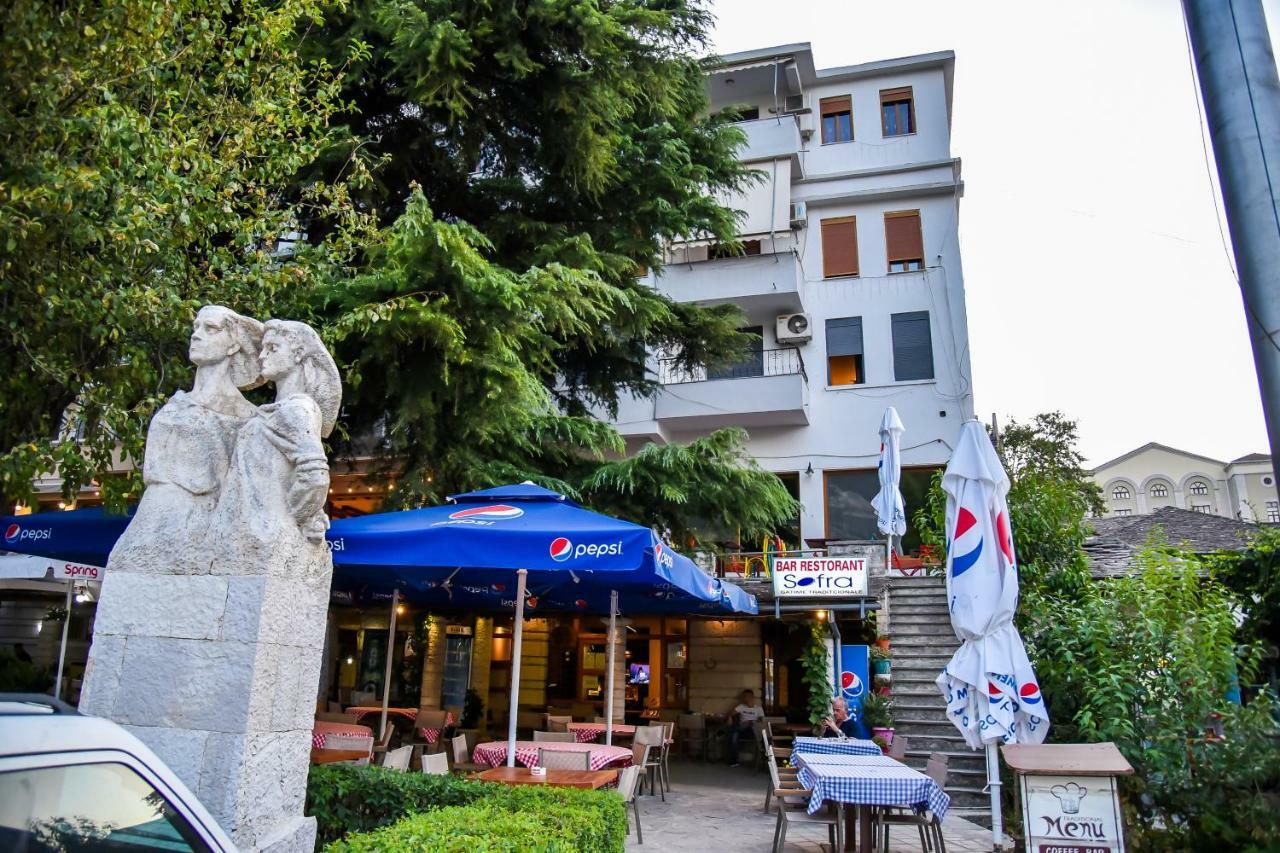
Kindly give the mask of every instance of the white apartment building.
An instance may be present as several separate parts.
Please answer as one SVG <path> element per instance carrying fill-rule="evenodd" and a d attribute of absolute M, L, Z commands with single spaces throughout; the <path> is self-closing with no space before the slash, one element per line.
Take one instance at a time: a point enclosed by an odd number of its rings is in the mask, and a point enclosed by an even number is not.
<path fill-rule="evenodd" d="M 962 422 L 974 413 L 965 302 L 957 229 L 962 170 L 950 147 L 954 53 L 942 52 L 817 70 L 807 42 L 728 55 L 706 77 L 713 112 L 735 107 L 748 141 L 741 156 L 762 174 L 762 182 L 725 202 L 744 213 L 739 235 L 747 254 L 732 256 L 706 239 L 673 243 L 664 270 L 647 276 L 653 286 L 682 302 L 737 304 L 761 344 L 742 364 L 719 370 L 676 371 L 670 360 L 655 355 L 652 366 L 663 387 L 654 399 L 625 399 L 614 422 L 633 451 L 645 443 L 687 441 L 721 427 L 746 427 L 752 457 L 789 483 L 805 508 L 788 547 L 818 546 L 825 540 L 876 537 L 869 501 L 877 491 L 878 426 L 886 406 L 895 406 L 907 429 L 903 441 L 903 493 L 913 513 L 932 472 L 946 463 Z"/>
<path fill-rule="evenodd" d="M 1106 518 L 1150 514 L 1163 507 L 1170 506 L 1256 523 L 1280 523 L 1280 506 L 1270 454 L 1254 453 L 1226 462 L 1152 442 L 1100 465 L 1089 473 L 1102 490 Z"/>

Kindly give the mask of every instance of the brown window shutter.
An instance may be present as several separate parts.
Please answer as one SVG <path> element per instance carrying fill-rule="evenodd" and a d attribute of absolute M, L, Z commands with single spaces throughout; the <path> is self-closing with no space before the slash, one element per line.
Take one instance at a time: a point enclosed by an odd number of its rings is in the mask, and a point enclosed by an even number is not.
<path fill-rule="evenodd" d="M 820 113 L 825 116 L 832 113 L 851 112 L 851 95 L 838 96 L 820 99 Z"/>
<path fill-rule="evenodd" d="M 882 104 L 912 99 L 912 87 L 907 86 L 883 90 L 880 91 L 880 100 Z"/>
<path fill-rule="evenodd" d="M 924 260 L 924 252 L 919 210 L 887 212 L 885 218 L 886 252 L 888 262 L 911 260 Z"/>
<path fill-rule="evenodd" d="M 856 217 L 839 217 L 821 220 L 821 234 L 823 258 L 823 276 L 828 277 L 858 275 L 858 254 L 856 228 Z"/>

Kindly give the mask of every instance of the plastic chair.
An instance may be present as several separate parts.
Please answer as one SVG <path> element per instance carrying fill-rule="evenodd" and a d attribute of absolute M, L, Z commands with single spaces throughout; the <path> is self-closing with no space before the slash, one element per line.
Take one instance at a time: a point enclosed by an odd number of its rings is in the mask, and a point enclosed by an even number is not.
<path fill-rule="evenodd" d="M 908 736 L 895 735 L 893 741 L 891 742 L 888 755 L 895 760 L 902 761 L 905 759 L 906 752 L 908 748 Z"/>
<path fill-rule="evenodd" d="M 422 755 L 421 762 L 422 772 L 431 775 L 449 775 L 450 772 L 448 760 L 448 756 L 443 752 L 427 754 Z"/>
<path fill-rule="evenodd" d="M 669 771 L 669 763 L 670 751 L 674 743 L 675 723 L 667 721 L 651 720 L 648 726 L 664 728 L 664 739 L 662 744 L 660 757 L 662 778 L 667 791 L 671 791 Z"/>
<path fill-rule="evenodd" d="M 586 751 L 573 751 L 538 749 L 538 766 L 550 769 L 581 770 L 590 770 L 590 753 Z"/>
<path fill-rule="evenodd" d="M 638 807 L 638 801 L 636 797 L 636 789 L 640 780 L 641 767 L 634 764 L 620 771 L 618 781 L 618 792 L 622 797 L 625 805 L 630 805 L 633 813 L 638 843 L 643 845 L 643 838 Z M 628 820 L 627 831 L 630 835 L 630 820 Z"/>
<path fill-rule="evenodd" d="M 632 766 L 637 768 L 639 774 L 637 785 L 637 789 L 641 789 L 645 778 L 645 768 L 647 764 L 650 747 L 647 743 L 634 742 L 632 748 Z"/>
<path fill-rule="evenodd" d="M 382 759 L 381 764 L 385 768 L 403 771 L 407 771 L 413 750 L 413 746 L 403 746 L 396 749 L 385 752 Z"/>
<path fill-rule="evenodd" d="M 489 769 L 487 765 L 471 762 L 471 752 L 465 735 L 457 735 L 450 740 L 453 758 L 453 772 L 460 773 L 480 772 Z"/>
<path fill-rule="evenodd" d="M 922 850 L 926 852 L 946 853 L 945 843 L 942 832 L 941 821 L 935 813 L 916 814 L 906 809 L 892 811 L 880 810 L 873 814 L 873 825 L 883 851 L 887 852 L 889 848 L 889 827 L 894 826 L 913 826 L 918 829 Z M 948 758 L 944 753 L 933 752 L 927 762 L 925 774 L 940 787 L 945 787 L 948 768 Z"/>
<path fill-rule="evenodd" d="M 663 771 L 662 762 L 662 750 L 665 743 L 665 728 L 658 726 L 636 728 L 634 741 L 636 745 L 643 744 L 651 748 L 647 753 L 644 767 L 649 783 L 650 796 L 654 791 L 655 772 L 658 779 L 658 790 L 664 802 L 666 789 L 661 777 Z"/>
<path fill-rule="evenodd" d="M 570 743 L 575 742 L 575 736 L 571 733 L 567 731 L 562 732 L 548 731 L 534 731 L 533 736 L 533 742 L 566 742 Z"/>

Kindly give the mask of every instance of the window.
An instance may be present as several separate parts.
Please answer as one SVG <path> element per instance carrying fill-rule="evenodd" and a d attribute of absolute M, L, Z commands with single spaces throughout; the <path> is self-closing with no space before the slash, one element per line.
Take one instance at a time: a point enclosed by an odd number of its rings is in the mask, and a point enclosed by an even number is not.
<path fill-rule="evenodd" d="M 1131 498 L 1131 493 L 1128 487 L 1123 485 L 1114 487 L 1113 492 L 1113 499 L 1120 500 L 1127 500 Z"/>
<path fill-rule="evenodd" d="M 715 243 L 710 246 L 708 251 L 709 259 L 716 259 L 747 256 L 756 256 L 761 254 L 761 240 L 746 240 L 735 246 L 731 244 Z"/>
<path fill-rule="evenodd" d="M 1169 493 L 1167 485 L 1160 483 L 1154 483 L 1149 487 L 1149 492 L 1152 497 L 1159 498 L 1167 498 Z"/>
<path fill-rule="evenodd" d="M 825 538 L 829 540 L 883 540 L 876 527 L 876 514 L 870 503 L 880 489 L 877 470 L 873 468 L 860 470 L 824 471 L 824 500 L 826 511 Z M 936 469 L 926 468 L 906 468 L 901 472 L 900 487 L 908 520 L 926 501 L 930 493 L 931 479 Z M 921 543 L 919 533 L 909 520 L 907 531 L 901 540 L 903 552 L 909 554 L 918 552 Z"/>
<path fill-rule="evenodd" d="M 820 99 L 820 109 L 822 124 L 821 140 L 823 144 L 827 144 L 852 141 L 853 137 L 851 102 L 851 95 L 836 96 Z"/>
<path fill-rule="evenodd" d="M 861 317 L 856 318 L 835 318 L 826 320 L 826 337 L 828 372 L 828 384 L 833 386 L 842 385 L 864 384 L 865 380 L 863 361 L 863 343 Z"/>
<path fill-rule="evenodd" d="M 821 219 L 821 234 L 823 261 L 823 274 L 825 278 L 845 276 L 857 276 L 859 271 L 856 226 L 856 216 Z"/>
<path fill-rule="evenodd" d="M 1208 485 L 1202 481 L 1194 481 L 1190 487 L 1190 494 L 1201 496 L 1208 494 Z"/>
<path fill-rule="evenodd" d="M 1194 504 L 1190 507 L 1193 511 L 1206 514 L 1211 514 L 1211 505 Z"/>
<path fill-rule="evenodd" d="M 919 210 L 889 212 L 884 215 L 886 242 L 886 251 L 890 273 L 897 272 L 915 271 L 923 269 L 924 251 Z"/>
<path fill-rule="evenodd" d="M 1280 523 L 1280 502 L 1274 501 L 1266 501 L 1266 520 L 1270 523 Z"/>
<path fill-rule="evenodd" d="M 752 337 L 747 350 L 735 363 L 707 369 L 705 377 L 709 380 L 746 378 L 764 376 L 763 327 L 755 326 L 737 329 L 741 333 Z"/>
<path fill-rule="evenodd" d="M 14 850 L 206 851 L 210 849 L 182 816 L 175 811 L 157 790 L 129 767 L 115 762 L 17 770 L 0 774 L 0 838 L 5 839 L 4 848 Z"/>
<path fill-rule="evenodd" d="M 880 91 L 880 95 L 883 136 L 888 137 L 912 134 L 916 131 L 912 88 L 908 86 Z"/>
<path fill-rule="evenodd" d="M 1263 476 L 1262 481 L 1263 485 L 1267 486 L 1271 486 L 1273 483 L 1273 478 L 1269 476 Z"/>
<path fill-rule="evenodd" d="M 1131 508 L 1118 508 L 1113 511 L 1113 515 L 1117 517 L 1126 517 L 1131 516 L 1132 512 Z"/>
<path fill-rule="evenodd" d="M 934 372 L 929 315 L 927 311 L 892 314 L 891 319 L 895 381 L 902 381 L 934 379 Z"/>

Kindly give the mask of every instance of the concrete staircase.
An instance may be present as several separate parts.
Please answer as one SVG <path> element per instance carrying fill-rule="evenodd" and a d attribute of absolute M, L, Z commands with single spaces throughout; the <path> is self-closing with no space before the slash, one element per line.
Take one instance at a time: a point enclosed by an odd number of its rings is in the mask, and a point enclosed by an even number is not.
<path fill-rule="evenodd" d="M 985 785 L 985 761 L 983 752 L 970 750 L 957 729 L 946 717 L 944 700 L 934 681 L 960 645 L 951 626 L 947 604 L 944 578 L 939 577 L 891 577 L 888 582 L 890 641 L 892 660 L 892 689 L 895 735 L 909 738 L 906 763 L 922 771 L 931 752 L 943 752 L 949 757 L 947 791 L 951 797 L 951 813 L 990 827 L 990 798 L 982 792 Z"/>

